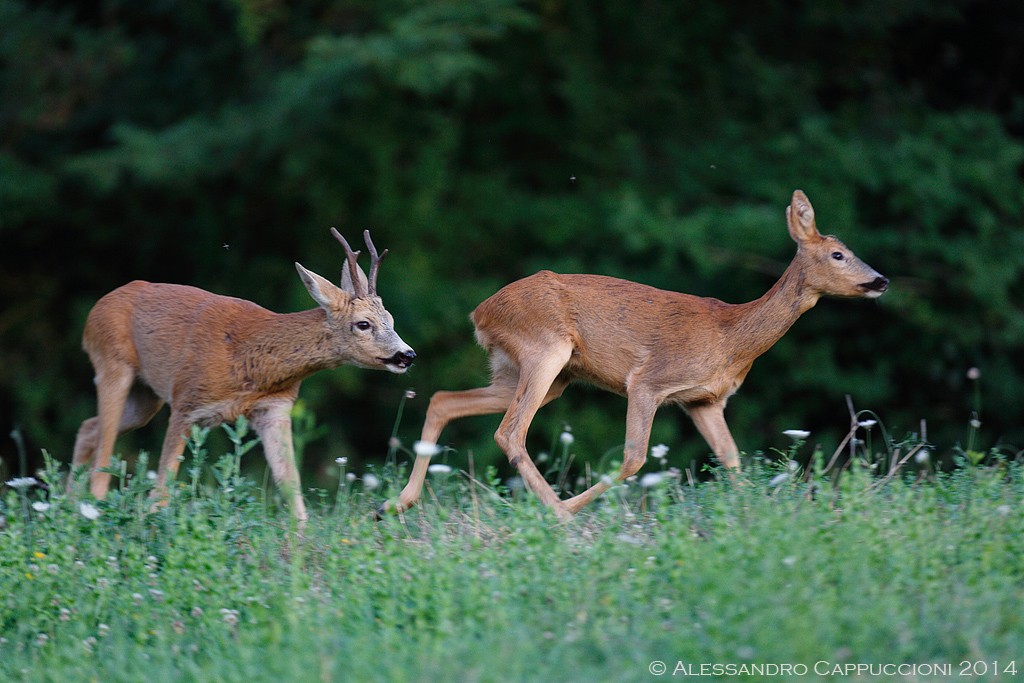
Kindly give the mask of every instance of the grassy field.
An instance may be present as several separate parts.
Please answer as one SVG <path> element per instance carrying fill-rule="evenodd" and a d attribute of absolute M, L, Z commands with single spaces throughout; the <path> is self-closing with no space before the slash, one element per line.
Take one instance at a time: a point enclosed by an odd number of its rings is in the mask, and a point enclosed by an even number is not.
<path fill-rule="evenodd" d="M 307 493 L 313 517 L 302 540 L 289 531 L 289 517 L 264 495 L 264 484 L 239 475 L 240 448 L 207 465 L 186 463 L 169 508 L 147 515 L 145 464 L 105 501 L 90 506 L 64 496 L 54 470 L 48 499 L 36 488 L 8 487 L 2 499 L 0 541 L 0 681 L 632 681 L 701 679 L 794 680 L 963 680 L 1010 680 L 1024 675 L 1024 490 L 1020 468 L 1002 462 L 938 476 L 921 467 L 886 481 L 858 462 L 839 477 L 792 472 L 783 464 L 753 463 L 741 477 L 691 485 L 676 476 L 618 487 L 571 523 L 561 525 L 529 495 L 510 495 L 482 472 L 475 484 L 460 471 L 433 477 L 425 504 L 403 517 L 372 522 L 371 514 L 401 474 L 381 471 L 382 488 L 369 492 L 340 473 L 338 490 Z"/>

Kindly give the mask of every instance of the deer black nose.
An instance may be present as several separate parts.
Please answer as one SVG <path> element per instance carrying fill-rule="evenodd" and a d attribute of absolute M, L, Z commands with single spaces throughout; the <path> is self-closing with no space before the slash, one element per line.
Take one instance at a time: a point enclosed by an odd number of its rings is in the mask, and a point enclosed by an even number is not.
<path fill-rule="evenodd" d="M 887 288 L 889 283 L 889 279 L 883 276 L 879 276 L 870 284 L 870 288 L 875 290 L 884 292 Z"/>
<path fill-rule="evenodd" d="M 392 362 L 400 367 L 406 367 L 412 364 L 416 356 L 415 350 L 409 349 L 408 351 L 402 352 L 397 352 L 391 359 Z"/>

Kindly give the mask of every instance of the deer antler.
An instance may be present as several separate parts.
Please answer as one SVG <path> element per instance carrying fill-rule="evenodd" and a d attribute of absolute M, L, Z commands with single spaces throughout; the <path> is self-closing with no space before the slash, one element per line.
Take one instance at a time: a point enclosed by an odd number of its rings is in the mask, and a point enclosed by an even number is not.
<path fill-rule="evenodd" d="M 364 230 L 363 235 L 371 257 L 371 261 L 368 279 L 368 294 L 371 296 L 376 295 L 376 286 L 377 278 L 380 262 L 388 253 L 388 249 L 384 249 L 379 255 L 371 239 L 369 230 Z"/>
<path fill-rule="evenodd" d="M 361 252 L 352 250 L 346 239 L 332 226 L 331 231 L 332 235 L 339 241 L 345 250 L 347 263 L 349 268 L 352 284 L 357 297 L 364 297 L 368 293 L 362 290 L 362 281 L 360 277 L 360 271 L 357 263 L 357 259 Z"/>

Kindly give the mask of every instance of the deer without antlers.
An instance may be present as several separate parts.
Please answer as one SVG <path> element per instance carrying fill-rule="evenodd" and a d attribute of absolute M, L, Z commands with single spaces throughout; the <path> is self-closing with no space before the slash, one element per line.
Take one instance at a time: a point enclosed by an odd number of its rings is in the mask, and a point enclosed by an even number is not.
<path fill-rule="evenodd" d="M 387 250 L 378 254 L 366 230 L 363 235 L 372 260 L 368 278 L 357 264 L 358 254 L 334 228 L 330 230 L 345 250 L 347 266 L 343 268 L 340 288 L 296 263 L 299 276 L 318 307 L 297 313 L 277 314 L 246 300 L 218 295 L 190 286 L 133 281 L 100 298 L 87 317 L 82 343 L 94 367 L 99 414 L 82 422 L 74 445 L 73 468 L 94 464 L 89 488 L 98 499 L 106 496 L 111 475 L 100 470 L 109 464 L 117 435 L 147 424 L 166 402 L 171 407 L 170 419 L 159 462 L 155 494 L 159 501 L 165 498 L 168 478 L 174 476 L 190 425 L 212 425 L 246 415 L 259 436 L 275 480 L 301 524 L 307 520 L 293 448 L 290 413 L 302 380 L 319 370 L 347 364 L 405 373 L 417 354 L 394 331 L 393 319 L 375 291 L 379 265 Z"/>
<path fill-rule="evenodd" d="M 447 422 L 466 416 L 505 412 L 494 439 L 520 473 L 527 487 L 564 519 L 612 486 L 608 477 L 571 499 L 562 501 L 533 464 L 525 445 L 528 428 L 538 408 L 560 396 L 571 380 L 583 380 L 627 397 L 626 435 L 619 481 L 636 473 L 645 462 L 650 431 L 657 407 L 668 402 L 684 407 L 720 462 L 727 468 L 739 468 L 739 452 L 723 416 L 727 400 L 738 389 L 756 359 L 781 338 L 800 315 L 812 307 L 822 295 L 875 298 L 885 292 L 889 281 L 857 258 L 834 236 L 821 236 L 816 227 L 813 208 L 804 193 L 797 190 L 786 212 L 789 233 L 798 246 L 797 254 L 778 282 L 762 297 L 746 304 L 727 304 L 715 299 L 659 290 L 642 284 L 596 275 L 565 275 L 542 271 L 508 285 L 479 305 L 471 315 L 478 341 L 489 353 L 493 380 L 489 386 L 466 391 L 438 392 L 432 396 L 421 436 L 425 454 L 416 458 L 409 482 L 397 500 L 385 503 L 381 510 L 407 510 L 419 499 L 432 448 Z"/>

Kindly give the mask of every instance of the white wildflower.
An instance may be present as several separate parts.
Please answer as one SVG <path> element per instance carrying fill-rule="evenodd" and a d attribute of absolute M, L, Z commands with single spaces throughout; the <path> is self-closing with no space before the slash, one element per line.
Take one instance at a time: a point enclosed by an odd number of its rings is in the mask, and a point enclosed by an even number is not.
<path fill-rule="evenodd" d="M 922 464 L 927 463 L 930 459 L 930 453 L 928 449 L 921 449 L 915 456 L 915 460 L 918 464 Z"/>
<path fill-rule="evenodd" d="M 350 472 L 346 474 L 346 479 L 348 482 L 352 482 L 356 480 L 357 476 L 356 477 L 355 473 Z"/>
<path fill-rule="evenodd" d="M 877 421 L 873 419 L 866 419 L 868 420 L 859 421 L 858 426 L 865 429 L 870 429 L 876 425 L 877 425 Z"/>
<path fill-rule="evenodd" d="M 810 432 L 805 430 L 793 429 L 783 431 L 783 434 L 795 440 L 803 440 L 810 436 Z"/>
<path fill-rule="evenodd" d="M 96 520 L 100 515 L 99 509 L 90 503 L 84 502 L 80 503 L 79 510 L 82 516 L 90 520 Z"/>
<path fill-rule="evenodd" d="M 428 467 L 428 472 L 432 474 L 449 474 L 452 472 L 452 468 L 450 466 L 443 464 L 433 464 Z"/>
<path fill-rule="evenodd" d="M 417 457 L 431 457 L 441 452 L 441 448 L 437 444 L 425 441 L 418 440 L 413 445 L 413 451 Z"/>
<path fill-rule="evenodd" d="M 613 486 L 614 482 L 613 478 L 609 475 L 606 474 L 601 477 L 601 483 L 606 486 Z"/>
<path fill-rule="evenodd" d="M 782 559 L 783 564 L 788 567 L 792 567 L 796 565 L 797 561 L 796 557 L 792 556 L 788 556 Z"/>
<path fill-rule="evenodd" d="M 970 427 L 973 429 L 978 429 L 980 428 L 982 424 L 980 420 L 976 418 L 974 418 L 970 420 Z"/>
<path fill-rule="evenodd" d="M 404 398 L 408 399 L 410 400 L 415 398 L 416 394 L 415 390 L 411 389 L 407 389 L 404 394 Z"/>
<path fill-rule="evenodd" d="M 375 475 L 371 473 L 366 473 L 363 477 L 363 483 L 364 489 L 369 491 L 374 490 L 379 487 L 380 483 L 379 478 Z"/>
<path fill-rule="evenodd" d="M 661 460 L 665 460 L 669 449 L 668 445 L 663 444 L 659 444 L 651 447 L 651 457 L 655 459 Z"/>
<path fill-rule="evenodd" d="M 777 486 L 783 483 L 788 480 L 791 476 L 789 472 L 784 472 L 779 474 L 772 478 L 769 482 L 769 486 Z"/>
<path fill-rule="evenodd" d="M 348 461 L 348 457 L 338 457 L 335 461 L 338 465 L 342 466 L 346 465 Z"/>
<path fill-rule="evenodd" d="M 980 370 L 976 367 L 972 367 L 967 370 L 966 377 L 970 380 L 978 380 L 980 377 Z"/>
<path fill-rule="evenodd" d="M 36 501 L 32 503 L 32 508 L 36 511 L 41 513 L 46 512 L 50 508 L 50 504 L 46 502 L 42 501 Z"/>
<path fill-rule="evenodd" d="M 662 472 L 652 472 L 643 475 L 640 479 L 639 483 L 642 488 L 650 488 L 660 484 L 664 479 L 666 475 Z"/>
<path fill-rule="evenodd" d="M 16 489 L 25 489 L 39 484 L 39 481 L 33 477 L 17 477 L 5 482 L 8 487 Z"/>
<path fill-rule="evenodd" d="M 559 441 L 564 445 L 568 446 L 573 444 L 575 440 L 573 434 L 569 431 L 563 431 L 559 436 Z"/>
<path fill-rule="evenodd" d="M 155 481 L 157 478 L 157 472 L 154 470 L 147 470 L 146 475 L 145 475 L 147 480 L 151 481 Z"/>

